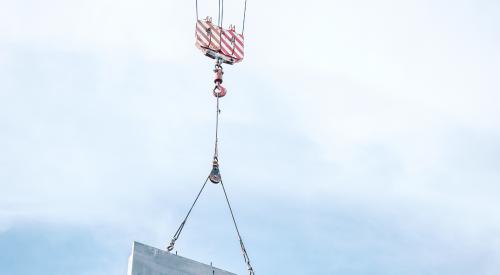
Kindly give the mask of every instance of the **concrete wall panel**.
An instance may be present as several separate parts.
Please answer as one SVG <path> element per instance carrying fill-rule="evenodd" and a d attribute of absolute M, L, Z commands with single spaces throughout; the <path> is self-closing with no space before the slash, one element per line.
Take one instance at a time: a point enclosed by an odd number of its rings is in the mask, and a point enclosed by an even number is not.
<path fill-rule="evenodd" d="M 155 248 L 136 242 L 134 242 L 131 256 L 129 258 L 128 275 L 237 275 L 232 273 L 204 264 Z"/>

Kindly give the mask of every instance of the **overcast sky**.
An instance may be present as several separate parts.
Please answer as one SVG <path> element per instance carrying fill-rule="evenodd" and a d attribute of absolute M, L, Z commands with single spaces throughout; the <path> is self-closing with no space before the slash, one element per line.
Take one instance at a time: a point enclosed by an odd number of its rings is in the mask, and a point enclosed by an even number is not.
<path fill-rule="evenodd" d="M 257 1 L 249 0 L 245 35 L 246 53 L 243 63 L 225 67 L 225 83 L 229 94 L 221 100 L 220 167 L 256 274 L 422 275 L 500 275 L 500 2 L 483 0 L 389 1 Z M 194 48 L 195 1 L 145 0 L 110 0 L 65 1 L 0 0 L 0 273 L 7 275 L 125 275 L 133 240 L 165 248 L 210 170 L 214 132 L 213 62 Z M 238 273 L 247 274 L 220 185 L 208 185 L 175 247 L 179 254 Z M 225 22 L 241 26 L 243 1 L 226 1 Z M 200 0 L 200 17 L 217 14 L 217 1 Z"/>

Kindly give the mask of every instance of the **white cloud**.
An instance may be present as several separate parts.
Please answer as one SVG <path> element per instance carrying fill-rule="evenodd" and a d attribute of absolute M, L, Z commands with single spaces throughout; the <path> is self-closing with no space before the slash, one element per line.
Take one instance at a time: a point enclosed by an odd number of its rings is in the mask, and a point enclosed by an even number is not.
<path fill-rule="evenodd" d="M 494 15 L 498 8 L 494 3 L 465 1 L 460 3 L 407 1 L 303 2 L 278 1 L 274 2 L 249 2 L 246 59 L 241 65 L 226 68 L 226 79 L 229 95 L 223 101 L 221 148 L 226 178 L 237 182 L 231 189 L 243 207 L 263 197 L 292 204 L 335 201 L 347 208 L 357 207 L 360 214 L 397 218 L 403 231 L 430 232 L 444 242 L 451 241 L 484 249 L 496 261 L 500 254 L 495 247 L 500 226 L 497 182 L 500 178 L 497 153 L 500 130 L 498 105 L 500 85 L 496 75 L 500 68 L 500 59 Z M 192 2 L 150 1 L 143 2 L 85 1 L 13 2 L 0 9 L 0 119 L 2 151 L 0 177 L 3 192 L 8 198 L 0 202 L 0 229 L 21 219 L 92 225 L 103 223 L 126 225 L 133 218 L 139 219 L 131 234 L 145 230 L 160 239 L 172 226 L 204 175 L 211 155 L 213 118 L 211 66 L 193 46 L 194 12 Z M 238 21 L 241 10 L 234 3 L 225 22 Z M 207 3 L 202 3 L 201 16 L 208 10 Z M 165 205 L 176 208 L 167 212 Z M 165 220 L 154 220 L 165 214 Z"/>

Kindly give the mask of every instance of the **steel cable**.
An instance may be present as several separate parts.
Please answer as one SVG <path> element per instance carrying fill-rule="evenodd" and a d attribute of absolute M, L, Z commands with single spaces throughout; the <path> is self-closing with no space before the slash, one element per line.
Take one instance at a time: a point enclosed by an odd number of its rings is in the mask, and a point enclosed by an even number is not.
<path fill-rule="evenodd" d="M 245 0 L 244 5 L 244 13 L 243 17 L 242 30 L 242 35 L 244 35 L 245 27 L 246 16 L 247 6 L 247 0 Z"/>
<path fill-rule="evenodd" d="M 174 249 L 175 243 L 179 237 L 189 216 L 193 209 L 200 196 L 204 189 L 208 181 L 209 178 L 208 175 L 202 187 L 196 197 L 188 212 L 183 221 L 180 225 L 170 243 L 168 247 L 167 248 L 168 251 L 172 251 Z"/>
<path fill-rule="evenodd" d="M 247 265 L 249 272 L 250 275 L 254 275 L 255 274 L 252 266 L 251 265 L 250 259 L 247 252 L 245 247 L 238 227 L 232 208 L 225 188 L 222 179 L 221 180 L 221 184 L 226 200 L 235 228 L 237 234 L 239 239 L 240 245 L 243 255 L 245 262 Z"/>

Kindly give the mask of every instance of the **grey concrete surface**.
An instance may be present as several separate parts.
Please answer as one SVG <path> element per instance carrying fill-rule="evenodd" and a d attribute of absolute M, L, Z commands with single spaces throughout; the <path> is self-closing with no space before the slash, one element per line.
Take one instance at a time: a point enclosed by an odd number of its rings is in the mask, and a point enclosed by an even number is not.
<path fill-rule="evenodd" d="M 232 273 L 186 258 L 140 243 L 134 242 L 131 256 L 129 258 L 128 275 L 237 275 Z"/>

